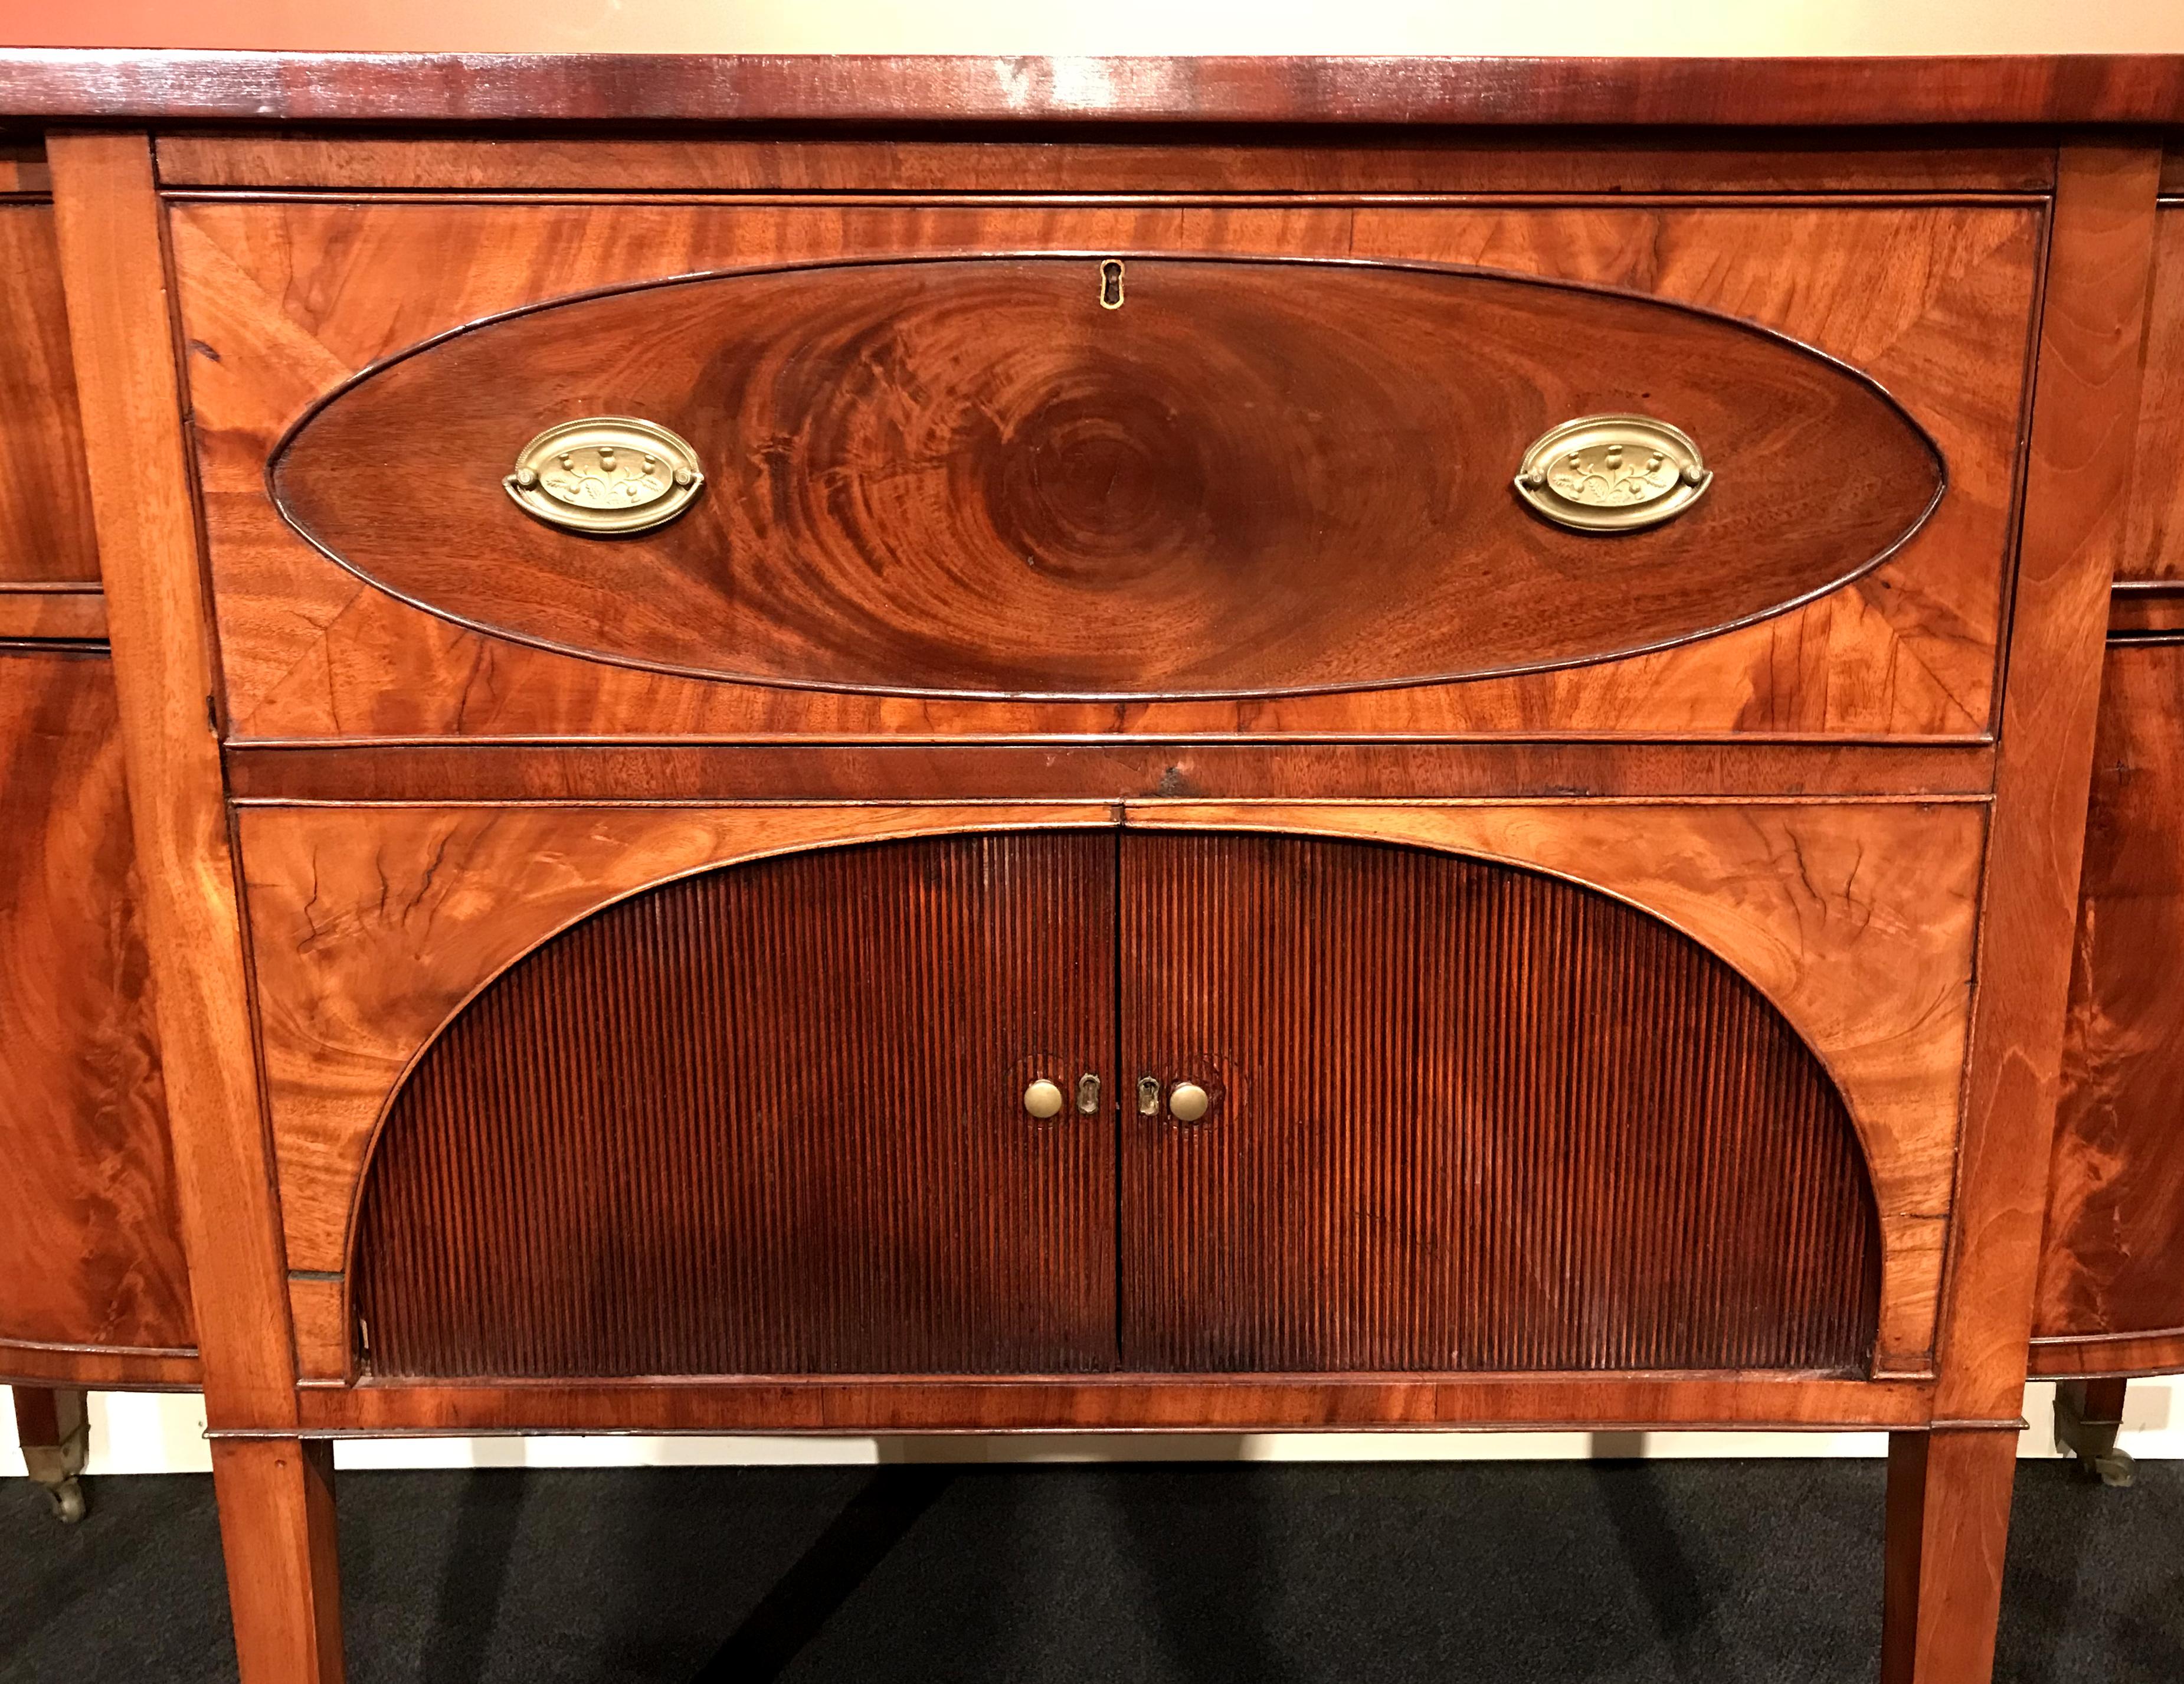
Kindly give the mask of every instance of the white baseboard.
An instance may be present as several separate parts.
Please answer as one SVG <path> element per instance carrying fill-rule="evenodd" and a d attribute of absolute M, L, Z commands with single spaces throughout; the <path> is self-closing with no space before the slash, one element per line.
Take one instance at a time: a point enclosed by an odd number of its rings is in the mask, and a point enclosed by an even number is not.
<path fill-rule="evenodd" d="M 1580 1459 L 1593 1457 L 1729 1458 L 1880 1455 L 1886 1446 L 1881 1434 L 1383 1432 L 1220 1435 L 1047 1435 L 926 1438 L 570 1436 L 343 1441 L 337 1448 L 337 1466 L 355 1469 L 870 1464 L 885 1461 L 1372 1460 Z M 204 1472 L 209 1467 L 202 1403 L 195 1395 L 101 1393 L 92 1397 L 90 1474 Z M 2129 1389 L 2121 1446 L 2142 1459 L 2184 1458 L 2184 1380 L 2135 1381 Z M 2052 1457 L 2052 1385 L 2036 1384 L 2028 1389 L 2021 1456 Z M 0 1408 L 0 1475 L 22 1475 L 10 1409 Z"/>

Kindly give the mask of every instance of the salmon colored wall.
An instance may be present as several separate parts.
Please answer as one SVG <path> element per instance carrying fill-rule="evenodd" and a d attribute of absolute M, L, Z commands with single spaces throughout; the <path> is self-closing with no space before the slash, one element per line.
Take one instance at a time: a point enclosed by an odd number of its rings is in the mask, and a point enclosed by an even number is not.
<path fill-rule="evenodd" d="M 993 53 L 1251 53 L 1571 54 L 2184 52 L 2184 3 L 2160 0 L 1677 0 L 1674 3 L 1575 6 L 1545 0 L 0 0 L 0 44 L 22 46 L 193 47 L 304 50 Z"/>

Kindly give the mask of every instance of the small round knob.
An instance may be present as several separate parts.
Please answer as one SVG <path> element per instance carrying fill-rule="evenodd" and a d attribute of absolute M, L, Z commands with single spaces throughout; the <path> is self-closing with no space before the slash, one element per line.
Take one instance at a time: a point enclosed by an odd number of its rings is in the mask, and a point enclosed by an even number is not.
<path fill-rule="evenodd" d="M 1211 1096 L 1206 1089 L 1197 1084 L 1187 1081 L 1180 1081 L 1173 1085 L 1168 1092 L 1168 1109 L 1171 1116 L 1178 1122 L 1187 1124 L 1197 1123 L 1206 1116 L 1211 1106 Z"/>
<path fill-rule="evenodd" d="M 1025 1112 L 1034 1119 L 1047 1120 L 1057 1116 L 1063 1107 L 1064 1097 L 1061 1089 L 1053 1081 L 1041 1079 L 1031 1083 L 1023 1092 L 1022 1103 Z"/>

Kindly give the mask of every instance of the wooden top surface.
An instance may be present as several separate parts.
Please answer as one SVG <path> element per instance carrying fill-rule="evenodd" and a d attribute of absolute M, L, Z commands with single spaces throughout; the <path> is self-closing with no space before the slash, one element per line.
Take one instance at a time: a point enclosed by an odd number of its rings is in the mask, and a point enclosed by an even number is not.
<path fill-rule="evenodd" d="M 1747 59 L 1296 58 L 1293 57 L 1084 58 L 523 54 L 300 54 L 137 50 L 17 49 L 0 52 L 0 116 L 134 120 L 452 122 L 545 120 L 858 122 L 1083 121 L 1569 125 L 2184 125 L 2184 55 Z"/>

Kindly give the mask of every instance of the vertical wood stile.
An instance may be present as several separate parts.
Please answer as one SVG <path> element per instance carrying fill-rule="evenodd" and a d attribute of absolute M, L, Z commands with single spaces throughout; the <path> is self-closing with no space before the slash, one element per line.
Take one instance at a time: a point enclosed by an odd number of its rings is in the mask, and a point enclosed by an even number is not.
<path fill-rule="evenodd" d="M 56 131 L 48 138 L 58 241 L 120 705 L 120 727 L 144 907 L 181 1210 L 212 1425 L 271 1427 L 295 1419 L 294 1369 L 282 1251 L 262 1118 L 215 708 L 219 686 L 183 421 L 164 232 L 148 137 L 142 133 Z"/>
<path fill-rule="evenodd" d="M 1992 824 L 1988 841 L 1964 1132 L 1938 1344 L 1937 1428 L 1931 1447 L 1892 1457 L 1889 1582 L 1882 1676 L 1887 1684 L 1985 1684 L 1992 1671 L 2018 1414 L 2023 1397 L 2052 1145 L 2104 638 L 2113 575 L 2124 537 L 2151 288 L 2160 157 L 2155 147 L 2098 142 L 2061 148 L 2052 215 Z"/>

